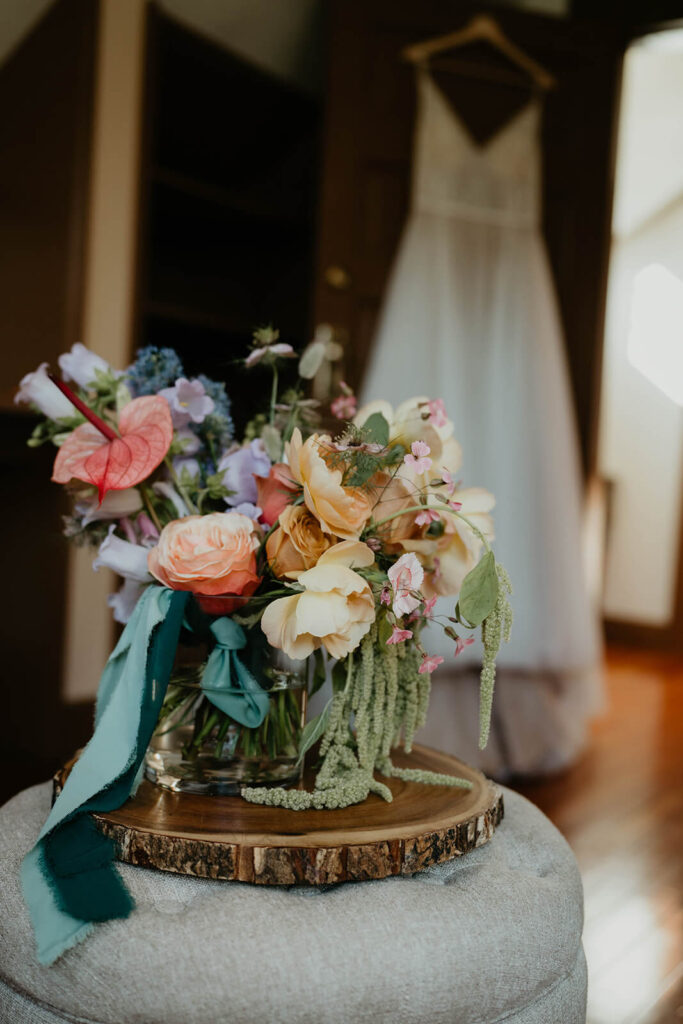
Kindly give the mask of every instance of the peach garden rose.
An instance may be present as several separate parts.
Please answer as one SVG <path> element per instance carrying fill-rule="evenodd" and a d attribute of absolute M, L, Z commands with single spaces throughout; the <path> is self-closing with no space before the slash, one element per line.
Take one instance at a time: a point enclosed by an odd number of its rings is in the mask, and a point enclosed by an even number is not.
<path fill-rule="evenodd" d="M 170 589 L 190 591 L 198 595 L 227 595 L 244 596 L 253 594 L 261 580 L 257 573 L 256 552 L 260 542 L 259 530 L 255 523 L 245 515 L 233 511 L 190 516 L 171 521 L 161 532 L 157 545 L 148 552 L 148 570 L 159 582 Z M 226 605 L 217 610 L 230 611 Z M 207 604 L 204 609 L 212 611 L 212 607 Z"/>

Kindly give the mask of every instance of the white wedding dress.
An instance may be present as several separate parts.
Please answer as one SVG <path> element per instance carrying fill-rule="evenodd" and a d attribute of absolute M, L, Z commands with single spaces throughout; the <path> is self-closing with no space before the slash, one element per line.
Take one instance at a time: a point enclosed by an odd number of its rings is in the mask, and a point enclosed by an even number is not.
<path fill-rule="evenodd" d="M 513 640 L 501 650 L 491 740 L 484 754 L 477 752 L 478 646 L 471 646 L 454 662 L 454 645 L 433 625 L 424 638 L 429 652 L 444 655 L 446 662 L 434 676 L 429 721 L 418 739 L 479 764 L 494 774 L 552 771 L 571 761 L 584 743 L 587 720 L 601 703 L 599 623 L 587 596 L 581 553 L 581 482 L 575 426 L 562 338 L 550 272 L 539 225 L 541 186 L 538 100 L 531 101 L 484 146 L 477 145 L 427 72 L 420 71 L 412 206 L 390 282 L 361 397 L 363 401 L 382 396 L 396 404 L 416 394 L 443 398 L 465 455 L 460 477 L 465 486 L 483 486 L 495 493 L 496 555 L 513 577 Z M 452 614 L 452 602 L 443 599 L 441 613 Z"/>

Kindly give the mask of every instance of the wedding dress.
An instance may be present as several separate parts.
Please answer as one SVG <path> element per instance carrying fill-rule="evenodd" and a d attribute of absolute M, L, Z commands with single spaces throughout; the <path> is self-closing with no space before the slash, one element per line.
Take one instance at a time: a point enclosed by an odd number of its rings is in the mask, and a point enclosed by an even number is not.
<path fill-rule="evenodd" d="M 491 741 L 483 755 L 476 750 L 479 646 L 471 646 L 454 662 L 454 646 L 435 625 L 423 636 L 428 651 L 443 655 L 446 663 L 434 675 L 429 720 L 419 740 L 462 757 L 495 774 L 552 771 L 571 761 L 583 744 L 587 720 L 600 704 L 598 622 L 587 596 L 581 553 L 581 477 L 567 366 L 550 272 L 539 226 L 541 183 L 538 100 L 532 100 L 485 145 L 477 145 L 427 71 L 418 71 L 419 103 L 411 210 L 390 281 L 361 396 L 363 401 L 382 396 L 396 404 L 416 394 L 443 399 L 465 453 L 460 477 L 465 486 L 483 486 L 495 494 L 496 555 L 512 576 L 514 620 L 512 640 L 500 653 Z M 451 615 L 453 602 L 444 599 L 436 610 Z"/>

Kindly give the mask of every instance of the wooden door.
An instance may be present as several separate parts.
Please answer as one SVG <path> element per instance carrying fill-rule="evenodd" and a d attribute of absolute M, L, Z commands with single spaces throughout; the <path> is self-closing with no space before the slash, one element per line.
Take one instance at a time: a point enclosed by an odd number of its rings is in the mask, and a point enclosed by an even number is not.
<path fill-rule="evenodd" d="M 50 482 L 54 449 L 28 449 L 26 442 L 37 420 L 11 403 L 20 378 L 44 360 L 55 366 L 57 356 L 82 338 L 83 268 L 88 198 L 94 64 L 98 9 L 94 0 L 58 0 L 0 70 L 0 306 L 2 310 L 3 342 L 0 376 L 0 477 L 2 481 L 3 607 L 0 623 L 3 701 L 0 759 L 0 803 L 14 791 L 43 779 L 88 738 L 92 717 L 91 704 L 65 706 L 60 697 L 68 549 L 61 531 L 61 515 L 68 510 L 62 490 Z"/>
<path fill-rule="evenodd" d="M 348 337 L 346 373 L 356 387 L 363 375 L 385 286 L 408 209 L 415 110 L 413 70 L 398 57 L 404 45 L 461 27 L 476 9 L 466 4 L 448 5 L 438 0 L 333 0 L 330 10 L 329 41 L 330 57 L 314 307 L 316 321 L 334 324 Z M 544 228 L 563 318 L 585 468 L 594 469 L 605 287 L 610 231 L 614 118 L 622 41 L 613 28 L 501 10 L 495 14 L 508 35 L 554 73 L 559 85 L 546 101 L 543 138 L 545 165 Z M 524 87 L 514 69 L 488 48 L 479 47 L 453 55 L 445 82 L 475 135 L 490 134 L 524 100 Z"/>
<path fill-rule="evenodd" d="M 184 28 L 152 4 L 149 11 L 146 60 L 145 127 L 143 139 L 135 343 L 176 347 L 189 374 L 203 373 L 226 382 L 238 428 L 263 406 L 264 382 L 260 371 L 244 373 L 238 361 L 246 355 L 253 329 L 271 321 L 297 348 L 306 343 L 311 304 L 311 274 L 319 115 L 317 102 L 295 87 L 259 69 L 221 47 Z"/>

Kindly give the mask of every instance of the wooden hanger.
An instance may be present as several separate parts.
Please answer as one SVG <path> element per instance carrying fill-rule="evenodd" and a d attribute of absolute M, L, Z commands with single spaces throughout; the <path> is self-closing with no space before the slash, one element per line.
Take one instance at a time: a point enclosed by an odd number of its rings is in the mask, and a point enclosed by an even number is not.
<path fill-rule="evenodd" d="M 478 41 L 488 42 L 529 75 L 540 88 L 547 90 L 554 88 L 557 83 L 553 75 L 523 51 L 507 37 L 495 19 L 488 15 L 477 15 L 462 29 L 408 46 L 402 52 L 403 59 L 414 64 L 426 64 L 433 55 Z"/>

